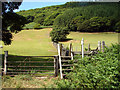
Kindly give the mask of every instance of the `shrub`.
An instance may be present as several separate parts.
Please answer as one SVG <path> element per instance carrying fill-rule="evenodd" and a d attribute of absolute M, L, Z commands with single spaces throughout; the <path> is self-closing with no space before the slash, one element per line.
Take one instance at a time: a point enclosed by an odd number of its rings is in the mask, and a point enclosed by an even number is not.
<path fill-rule="evenodd" d="M 56 17 L 56 18 L 53 25 L 55 26 L 66 27 L 66 26 L 70 28 L 68 29 L 75 30 L 76 30 L 76 25 L 73 23 L 72 25 L 71 23 L 74 18 L 81 17 L 81 16 L 87 18 L 85 19 L 89 19 L 91 18 L 95 19 L 94 17 L 100 17 L 102 18 L 107 17 L 111 18 L 115 21 L 120 18 L 118 17 L 120 16 L 117 10 L 118 10 L 118 5 L 120 4 L 114 4 L 113 6 L 113 3 L 105 3 L 107 4 L 98 3 L 100 4 L 92 5 L 77 7 L 67 9 L 64 13 Z M 107 30 L 105 31 L 110 31 L 111 29 L 110 30 L 111 26 L 113 28 L 112 26 L 107 25 L 107 22 L 105 24 L 105 26 L 98 22 L 96 21 L 100 21 L 101 22 L 101 21 L 96 19 L 96 20 L 95 23 L 91 23 L 93 22 L 92 19 L 87 21 L 82 25 L 82 26 L 84 30 L 83 31 L 87 31 L 89 30 L 94 31 L 101 31 L 103 28 L 104 32 L 106 28 Z M 79 26 L 78 30 L 80 30 L 81 26 L 81 22 L 78 26 Z M 90 27 L 87 27 L 88 30 L 85 30 L 86 29 L 85 26 L 88 26 L 91 25 Z M 91 27 L 94 27 L 92 28 L 96 30 L 93 30 L 91 28 Z M 103 24 L 104 22 L 102 20 Z M 103 26 L 99 26 L 100 25 L 101 25 Z M 100 29 L 98 28 L 100 27 Z M 105 19 L 104 20 L 106 21 Z M 90 23 L 92 24 L 89 24 Z"/>
<path fill-rule="evenodd" d="M 97 32 L 110 31 L 111 21 L 109 18 L 103 17 L 93 17 L 88 20 L 86 20 L 82 23 L 79 23 L 77 26 L 77 30 L 81 31 L 90 32 Z"/>
<path fill-rule="evenodd" d="M 58 27 L 57 27 L 53 28 L 53 29 L 50 33 L 50 34 L 52 41 L 56 42 L 65 40 L 67 35 L 69 34 L 69 29 L 65 27 L 64 28 Z"/>
<path fill-rule="evenodd" d="M 39 15 L 35 17 L 34 21 L 35 23 L 39 23 L 39 24 L 43 25 L 43 24 L 45 17 L 46 17 L 44 13 L 40 13 L 42 14 L 37 14 Z"/>
<path fill-rule="evenodd" d="M 28 15 L 27 17 L 28 23 L 33 22 L 34 18 L 34 16 Z"/>
<path fill-rule="evenodd" d="M 62 14 L 58 12 L 54 12 L 54 13 L 50 15 L 45 19 L 43 24 L 46 26 L 54 25 L 53 24 L 53 23 L 56 17 L 60 14 Z"/>
<path fill-rule="evenodd" d="M 120 71 L 118 65 L 118 56 L 120 56 L 120 45 L 116 44 L 117 45 L 112 45 L 111 47 L 107 48 L 106 49 L 104 53 L 98 52 L 100 53 L 93 56 L 87 57 L 87 55 L 84 59 L 78 58 L 77 58 L 74 60 L 78 59 L 78 63 L 76 63 L 74 64 L 74 68 L 73 72 L 69 73 L 67 76 L 68 79 L 58 80 L 56 83 L 59 88 L 91 88 L 95 89 L 100 88 L 120 88 L 120 82 L 119 77 L 120 79 L 120 73 L 119 73 Z"/>
<path fill-rule="evenodd" d="M 41 29 L 40 25 L 41 26 L 42 25 L 38 24 L 35 24 L 34 27 L 34 29 Z"/>
<path fill-rule="evenodd" d="M 116 30 L 114 31 L 119 32 L 120 32 L 120 21 L 116 23 L 115 28 Z"/>
<path fill-rule="evenodd" d="M 78 25 L 82 23 L 86 20 L 84 16 L 78 16 L 74 18 L 73 19 L 70 24 L 70 30 L 76 31 L 78 29 L 76 28 L 80 26 Z"/>

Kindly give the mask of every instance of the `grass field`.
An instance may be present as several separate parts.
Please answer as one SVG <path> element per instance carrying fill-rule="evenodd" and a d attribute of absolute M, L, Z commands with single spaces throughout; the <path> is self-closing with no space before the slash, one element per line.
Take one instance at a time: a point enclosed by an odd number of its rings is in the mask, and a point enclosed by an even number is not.
<path fill-rule="evenodd" d="M 25 29 L 34 29 L 34 25 L 37 23 L 33 22 L 30 22 L 32 23 L 24 24 L 26 25 L 22 28 Z M 41 29 L 46 28 L 52 28 L 52 26 L 40 26 Z"/>
<path fill-rule="evenodd" d="M 118 43 L 118 33 L 109 32 L 99 33 L 84 33 L 76 32 L 72 32 L 66 37 L 69 39 L 73 39 L 66 42 L 67 41 L 63 42 L 60 43 L 63 43 L 67 48 L 67 45 L 68 47 L 71 42 L 73 44 L 73 48 L 76 52 L 76 50 L 80 50 L 81 48 L 81 41 L 83 37 L 84 39 L 84 44 L 85 48 L 87 48 L 89 43 L 90 43 L 92 49 L 95 49 L 97 46 L 98 45 L 98 41 L 105 41 L 105 43 L 108 47 L 109 46 L 113 43 Z"/>
<path fill-rule="evenodd" d="M 49 36 L 49 34 L 52 29 L 50 28 L 45 28 L 47 29 L 33 30 L 24 30 L 18 33 L 13 35 L 14 36 L 12 44 L 7 46 L 4 45 L 3 47 L 3 51 L 8 50 L 9 54 L 14 55 L 22 55 L 27 56 L 27 55 L 31 56 L 40 55 L 38 56 L 42 55 L 40 56 L 44 55 L 48 56 L 51 55 L 55 55 L 57 54 L 57 50 L 56 49 L 53 45 Z"/>
<path fill-rule="evenodd" d="M 9 54 L 14 55 L 28 55 L 32 56 L 39 55 L 57 55 L 57 51 L 55 47 L 53 45 L 49 36 L 49 34 L 52 29 L 53 28 L 44 28 L 46 29 L 32 30 L 24 30 L 16 34 L 14 34 L 14 36 L 12 44 L 8 46 L 3 46 L 3 51 L 8 50 L 9 52 Z M 81 47 L 80 46 L 81 39 L 84 38 L 84 42 L 85 48 L 87 48 L 89 43 L 90 43 L 91 47 L 92 48 L 96 48 L 98 44 L 98 41 L 105 41 L 106 45 L 109 46 L 112 44 L 110 43 L 118 43 L 118 33 L 107 32 L 101 33 L 84 33 L 76 32 L 72 32 L 68 35 L 68 39 L 72 39 L 67 41 L 61 42 L 59 42 L 65 44 L 66 47 L 72 42 L 74 49 L 75 50 L 80 50 Z"/>
<path fill-rule="evenodd" d="M 49 34 L 52 29 L 53 28 L 44 28 L 46 29 L 34 30 L 24 30 L 16 34 L 13 34 L 14 37 L 11 45 L 7 46 L 3 45 L 3 49 L 2 52 L 3 54 L 5 50 L 8 50 L 9 54 L 10 55 L 14 55 L 31 56 L 35 56 L 39 55 L 40 56 L 45 55 L 49 56 L 57 55 L 57 51 L 55 47 L 53 45 L 49 36 Z M 70 39 L 70 40 L 62 42 L 59 42 L 65 44 L 65 46 L 68 46 L 72 41 L 73 47 L 74 45 L 74 50 L 80 50 L 80 42 L 82 38 L 84 38 L 85 46 L 86 48 L 90 42 L 92 48 L 96 48 L 98 43 L 98 41 L 105 41 L 107 46 L 111 45 L 111 43 L 117 43 L 118 41 L 118 34 L 116 33 L 86 33 L 72 32 L 68 35 L 68 39 Z M 55 89 L 56 85 L 54 83 L 54 81 L 58 78 L 52 78 L 49 76 L 48 75 L 46 79 L 39 78 L 23 75 L 18 75 L 20 76 L 12 77 L 3 77 L 2 86 L 4 88 L 50 88 L 54 87 Z M 14 60 L 25 60 L 21 58 L 14 58 L 12 57 L 8 59 L 9 61 L 9 59 L 13 61 Z M 50 60 L 47 58 L 33 58 L 33 60 Z M 39 64 L 40 65 L 42 65 L 44 65 L 43 64 Z M 45 65 L 49 65 L 48 64 L 44 64 Z M 44 69 L 47 70 L 47 68 Z M 46 73 L 48 73 L 47 71 Z"/>

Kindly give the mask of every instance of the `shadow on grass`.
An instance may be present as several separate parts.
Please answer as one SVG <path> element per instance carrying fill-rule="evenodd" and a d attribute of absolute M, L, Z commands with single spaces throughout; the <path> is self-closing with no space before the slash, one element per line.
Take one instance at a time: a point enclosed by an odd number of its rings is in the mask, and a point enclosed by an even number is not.
<path fill-rule="evenodd" d="M 62 42 L 66 42 L 74 39 L 71 38 L 68 38 L 64 40 L 59 41 Z"/>

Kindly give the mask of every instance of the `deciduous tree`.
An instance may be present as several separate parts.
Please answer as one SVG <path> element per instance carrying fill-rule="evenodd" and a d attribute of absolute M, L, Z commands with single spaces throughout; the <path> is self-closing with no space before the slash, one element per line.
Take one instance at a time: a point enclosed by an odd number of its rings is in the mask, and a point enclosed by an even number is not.
<path fill-rule="evenodd" d="M 10 2 L 7 0 L 4 2 L 2 2 L 2 18 L 1 16 L 2 20 L 2 41 L 3 41 L 5 45 L 7 45 L 11 44 L 12 34 L 11 35 L 12 32 L 15 33 L 19 32 L 27 21 L 24 17 L 19 15 L 15 13 L 14 12 L 15 9 L 19 9 L 20 4 L 21 6 L 22 1 L 22 0 L 21 1 L 21 2 L 15 2 L 15 0 L 12 0 L 12 2 Z"/>

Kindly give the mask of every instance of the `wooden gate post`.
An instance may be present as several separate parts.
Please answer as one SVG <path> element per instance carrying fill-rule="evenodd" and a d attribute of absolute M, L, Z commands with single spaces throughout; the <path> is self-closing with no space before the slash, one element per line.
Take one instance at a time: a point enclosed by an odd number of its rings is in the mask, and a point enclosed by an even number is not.
<path fill-rule="evenodd" d="M 55 77 L 58 76 L 58 70 L 59 72 L 58 67 L 58 62 L 59 64 L 58 59 L 58 55 L 54 56 L 54 69 Z"/>
<path fill-rule="evenodd" d="M 69 48 L 69 56 L 71 56 L 71 53 L 72 43 L 70 43 Z"/>
<path fill-rule="evenodd" d="M 90 51 L 90 44 L 88 44 L 88 51 Z"/>
<path fill-rule="evenodd" d="M 8 51 L 3 51 L 5 52 L 4 61 L 4 75 L 6 75 L 7 71 L 7 64 L 6 66 L 7 63 Z"/>
<path fill-rule="evenodd" d="M 98 50 L 101 51 L 101 41 L 98 41 Z"/>
<path fill-rule="evenodd" d="M 59 60 L 60 72 L 61 79 L 63 79 L 62 70 L 61 57 L 61 48 L 59 43 L 58 45 L 58 50 Z"/>
<path fill-rule="evenodd" d="M 102 41 L 102 52 L 104 52 L 105 45 L 105 41 Z"/>
<path fill-rule="evenodd" d="M 70 53 L 69 51 L 69 56 L 71 56 L 71 60 L 73 60 L 73 51 L 72 53 L 73 50 L 72 43 L 70 43 L 70 51 L 69 49 Z"/>
<path fill-rule="evenodd" d="M 84 56 L 84 39 L 82 37 L 81 43 L 82 55 L 82 59 Z"/>
<path fill-rule="evenodd" d="M 62 56 L 63 51 L 62 53 L 63 49 L 63 48 L 62 44 L 59 44 L 60 46 L 59 50 L 60 48 L 60 56 Z"/>

